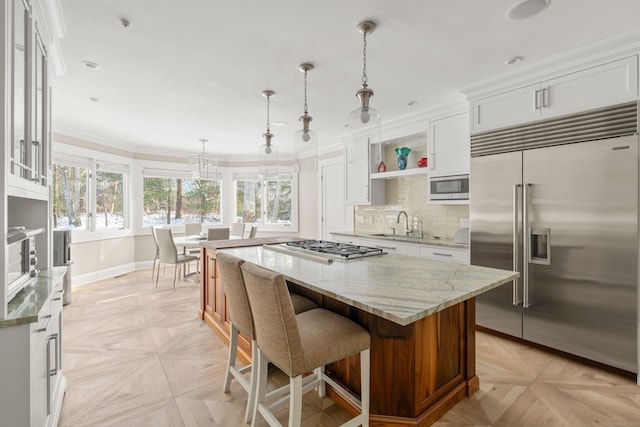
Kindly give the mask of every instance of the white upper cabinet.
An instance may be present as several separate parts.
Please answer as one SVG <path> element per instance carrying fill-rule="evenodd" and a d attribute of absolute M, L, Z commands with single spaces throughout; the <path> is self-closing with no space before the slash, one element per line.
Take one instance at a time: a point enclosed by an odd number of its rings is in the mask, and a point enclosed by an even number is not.
<path fill-rule="evenodd" d="M 632 56 L 592 67 L 556 78 L 547 80 L 493 96 L 477 99 L 472 102 L 473 123 L 472 130 L 475 132 L 563 115 L 634 100 L 638 98 L 638 56 Z"/>
<path fill-rule="evenodd" d="M 353 139 L 344 144 L 344 167 L 345 187 L 344 192 L 346 205 L 380 205 L 385 203 L 384 181 L 371 181 L 370 177 L 372 165 L 371 146 L 368 138 L 362 137 Z"/>
<path fill-rule="evenodd" d="M 467 112 L 431 121 L 429 127 L 429 155 L 428 159 L 429 169 L 429 176 L 439 176 L 469 174 L 470 145 L 469 116 Z"/>

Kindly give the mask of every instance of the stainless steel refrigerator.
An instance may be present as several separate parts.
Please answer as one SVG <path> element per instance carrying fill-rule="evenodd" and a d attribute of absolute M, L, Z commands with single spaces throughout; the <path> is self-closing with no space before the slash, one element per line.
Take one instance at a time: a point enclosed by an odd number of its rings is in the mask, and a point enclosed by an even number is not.
<path fill-rule="evenodd" d="M 516 270 L 521 274 L 520 279 L 477 297 L 477 325 L 632 372 L 638 372 L 638 162 L 637 103 L 630 103 L 513 128 L 472 135 L 472 153 L 470 177 L 470 230 L 471 264 Z"/>

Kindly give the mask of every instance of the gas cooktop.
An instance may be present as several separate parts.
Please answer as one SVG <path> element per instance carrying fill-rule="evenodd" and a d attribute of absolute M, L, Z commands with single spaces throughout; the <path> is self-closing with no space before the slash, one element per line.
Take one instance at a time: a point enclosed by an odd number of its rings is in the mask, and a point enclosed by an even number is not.
<path fill-rule="evenodd" d="M 365 257 L 385 254 L 386 252 L 379 248 L 363 246 L 319 240 L 304 240 L 291 242 L 281 245 L 291 250 L 299 251 L 332 258 L 340 260 L 348 260 Z"/>

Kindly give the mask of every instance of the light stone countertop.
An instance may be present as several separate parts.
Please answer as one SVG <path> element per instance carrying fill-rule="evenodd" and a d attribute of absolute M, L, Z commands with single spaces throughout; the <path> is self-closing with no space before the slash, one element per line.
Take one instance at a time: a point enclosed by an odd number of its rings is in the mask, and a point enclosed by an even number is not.
<path fill-rule="evenodd" d="M 16 295 L 8 304 L 7 313 L 7 317 L 0 320 L 0 328 L 38 322 L 38 315 L 46 301 L 48 301 L 51 294 L 62 288 L 62 280 L 67 271 L 67 267 L 61 266 L 46 270 L 41 271 L 37 277 L 32 282 L 19 292 Z"/>
<path fill-rule="evenodd" d="M 361 258 L 347 262 L 337 261 L 330 263 L 322 262 L 262 247 L 247 247 L 222 250 L 225 252 L 283 275 L 287 280 L 314 291 L 401 325 L 406 325 L 511 281 L 518 276 L 516 272 L 450 262 L 438 261 L 415 257 L 391 254 Z"/>
<path fill-rule="evenodd" d="M 468 249 L 470 245 L 462 243 L 456 243 L 451 239 L 436 239 L 431 236 L 420 237 L 413 235 L 409 237 L 401 235 L 379 235 L 383 233 L 372 233 L 372 234 L 348 232 L 333 232 L 330 234 L 335 235 L 344 236 L 357 238 L 374 239 L 389 241 L 405 242 L 418 244 L 464 249 Z"/>

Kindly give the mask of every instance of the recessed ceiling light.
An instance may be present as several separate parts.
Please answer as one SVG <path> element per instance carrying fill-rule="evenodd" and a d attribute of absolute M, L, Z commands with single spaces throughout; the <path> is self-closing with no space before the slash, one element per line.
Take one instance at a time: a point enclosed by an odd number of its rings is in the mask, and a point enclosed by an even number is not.
<path fill-rule="evenodd" d="M 547 8 L 552 0 L 520 0 L 515 4 L 510 7 L 505 14 L 506 19 L 515 21 L 527 19 L 537 14 Z"/>
<path fill-rule="evenodd" d="M 408 106 L 414 106 L 418 104 L 418 102 L 416 101 L 409 101 L 408 104 Z"/>
<path fill-rule="evenodd" d="M 88 97 L 88 100 L 94 102 L 100 102 L 101 100 L 100 98 L 96 97 Z"/>
<path fill-rule="evenodd" d="M 82 61 L 81 63 L 87 68 L 96 70 L 100 68 L 100 65 L 96 63 L 89 61 Z"/>
<path fill-rule="evenodd" d="M 514 65 L 519 63 L 524 60 L 524 57 L 519 56 L 515 56 L 504 61 L 504 64 L 507 65 Z"/>

